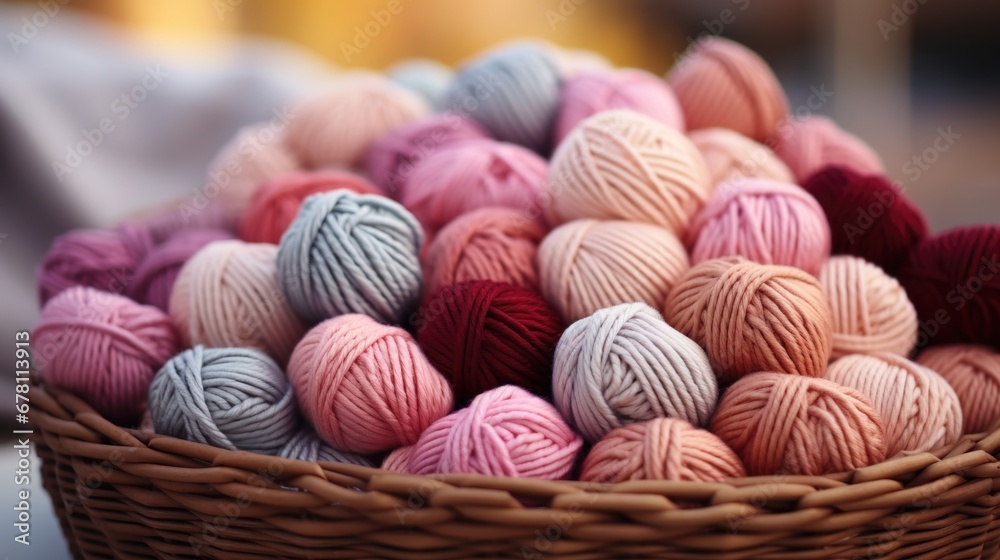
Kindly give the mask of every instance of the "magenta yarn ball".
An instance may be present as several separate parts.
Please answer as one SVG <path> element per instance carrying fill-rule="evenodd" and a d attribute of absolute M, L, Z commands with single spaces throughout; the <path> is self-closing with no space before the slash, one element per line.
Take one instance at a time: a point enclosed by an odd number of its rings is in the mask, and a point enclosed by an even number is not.
<path fill-rule="evenodd" d="M 137 268 L 134 280 L 129 286 L 128 295 L 138 302 L 157 307 L 165 312 L 169 311 L 169 303 L 173 287 L 183 265 L 202 247 L 214 241 L 231 239 L 232 235 L 224 230 L 212 229 L 181 230 L 160 246 L 155 247 L 140 263 Z"/>

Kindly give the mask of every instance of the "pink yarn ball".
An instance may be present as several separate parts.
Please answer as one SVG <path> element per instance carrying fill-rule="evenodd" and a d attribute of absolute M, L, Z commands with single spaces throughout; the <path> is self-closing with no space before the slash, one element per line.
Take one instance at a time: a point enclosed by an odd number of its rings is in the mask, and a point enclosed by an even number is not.
<path fill-rule="evenodd" d="M 437 230 L 461 214 L 486 206 L 506 207 L 529 213 L 536 210 L 548 176 L 547 162 L 532 151 L 517 145 L 489 140 L 471 140 L 443 147 L 418 164 L 402 188 L 400 200 L 428 229 Z"/>
<path fill-rule="evenodd" d="M 884 165 L 876 152 L 861 139 L 843 130 L 827 117 L 815 115 L 788 121 L 779 130 L 775 138 L 774 150 L 794 174 L 797 184 L 803 184 L 815 173 L 828 166 L 844 166 L 863 175 L 874 174 L 885 175 Z"/>
<path fill-rule="evenodd" d="M 995 425 L 1000 418 L 1000 353 L 990 347 L 966 344 L 955 344 L 932 347 L 922 352 L 916 358 L 917 363 L 938 372 L 952 387 L 958 396 L 962 407 L 965 433 L 977 433 L 986 431 Z"/>
<path fill-rule="evenodd" d="M 45 382 L 74 392 L 110 421 L 120 425 L 135 425 L 140 419 L 150 384 L 158 369 L 180 350 L 177 335 L 168 316 L 154 307 L 139 304 L 125 297 L 86 287 L 77 286 L 66 290 L 50 300 L 42 309 L 40 318 L 30 337 L 35 350 L 35 365 Z"/>
<path fill-rule="evenodd" d="M 406 466 L 412 454 L 414 446 L 410 445 L 397 448 L 390 452 L 383 460 L 380 466 L 381 469 L 393 472 L 402 473 L 406 473 Z"/>
<path fill-rule="evenodd" d="M 232 235 L 223 230 L 205 229 L 182 230 L 163 244 L 153 249 L 142 261 L 137 268 L 134 280 L 129 286 L 128 295 L 133 299 L 141 303 L 151 305 L 165 312 L 169 311 L 169 303 L 174 284 L 183 265 L 198 251 L 204 246 L 214 241 L 231 239 Z"/>
<path fill-rule="evenodd" d="M 367 153 L 365 164 L 368 175 L 388 196 L 394 196 L 412 173 L 416 165 L 443 147 L 467 140 L 490 138 L 489 132 L 473 121 L 455 114 L 446 113 L 432 116 L 400 126 L 373 142 Z"/>
<path fill-rule="evenodd" d="M 701 153 L 708 169 L 713 187 L 739 179 L 752 178 L 764 178 L 786 183 L 794 183 L 794 178 L 791 171 L 770 148 L 734 131 L 721 128 L 708 128 L 691 132 L 688 137 Z"/>
<path fill-rule="evenodd" d="M 327 320 L 310 329 L 296 347 L 289 362 L 287 371 L 302 412 L 323 439 L 334 448 L 359 453 L 373 453 L 415 443 L 424 430 L 451 410 L 453 398 L 448 382 L 430 363 L 420 350 L 412 336 L 401 328 L 382 325 L 366 315 L 346 314 Z"/>
<path fill-rule="evenodd" d="M 583 120 L 601 111 L 615 109 L 630 109 L 650 117 L 680 131 L 685 129 L 684 117 L 680 106 L 670 87 L 662 80 L 646 71 L 635 69 L 610 70 L 583 72 L 575 75 L 564 83 L 561 91 L 559 111 L 554 132 L 556 144 L 560 143 L 565 136 Z"/>
<path fill-rule="evenodd" d="M 192 198 L 192 206 L 197 203 L 220 206 L 227 219 L 234 222 L 247 208 L 254 193 L 261 183 L 274 177 L 297 171 L 300 167 L 298 160 L 284 145 L 284 130 L 269 123 L 260 123 L 242 128 L 234 136 L 218 153 L 210 164 L 206 182 L 198 194 L 203 195 L 203 201 Z"/>
<path fill-rule="evenodd" d="M 706 205 L 695 217 L 688 232 L 692 263 L 697 264 L 711 259 L 730 256 L 740 256 L 758 263 L 794 266 L 816 275 L 829 255 L 831 246 L 830 231 L 824 211 L 813 197 L 796 185 L 758 178 L 741 180 L 721 185 Z"/>
<path fill-rule="evenodd" d="M 583 440 L 569 428 L 551 404 L 521 388 L 509 384 L 480 394 L 468 406 L 433 423 L 421 436 L 409 454 L 404 471 L 412 474 L 468 473 L 500 476 L 551 479 L 564 479 L 572 470 Z"/>

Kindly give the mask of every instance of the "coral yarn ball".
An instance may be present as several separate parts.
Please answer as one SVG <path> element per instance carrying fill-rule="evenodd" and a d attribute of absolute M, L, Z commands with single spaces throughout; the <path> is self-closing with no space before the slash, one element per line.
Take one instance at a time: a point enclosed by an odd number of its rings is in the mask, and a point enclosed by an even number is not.
<path fill-rule="evenodd" d="M 823 265 L 818 278 L 832 311 L 833 329 L 832 358 L 838 358 L 849 354 L 879 352 L 887 352 L 908 357 L 917 342 L 918 323 L 916 311 L 900 284 L 878 267 L 858 257 L 848 256 L 834 256 Z"/>
<path fill-rule="evenodd" d="M 784 183 L 794 183 L 794 177 L 788 168 L 769 147 L 728 129 L 718 128 L 709 128 L 690 132 L 689 138 L 701 153 L 708 169 L 713 187 L 738 179 L 757 178 L 769 179 Z"/>
<path fill-rule="evenodd" d="M 485 280 L 477 280 L 446 286 L 424 303 L 420 311 L 417 339 L 427 357 L 437 370 L 450 380 L 457 400 L 461 402 L 498 386 L 512 384 L 523 387 L 536 394 L 547 395 L 551 393 L 553 353 L 564 328 L 556 311 L 534 290 L 516 285 Z"/>
<path fill-rule="evenodd" d="M 890 273 L 896 272 L 909 250 L 927 236 L 928 229 L 922 212 L 900 192 L 888 178 L 875 175 L 864 176 L 842 167 L 829 167 L 815 174 L 802 185 L 823 208 L 830 226 L 833 254 L 855 255 L 875 264 Z"/>
<path fill-rule="evenodd" d="M 261 184 L 254 194 L 249 206 L 240 219 L 238 230 L 240 238 L 248 242 L 279 244 L 282 236 L 296 217 L 304 200 L 311 195 L 340 189 L 344 189 L 360 194 L 380 194 L 379 189 L 363 178 L 350 172 L 334 170 L 324 170 L 313 172 L 301 172 L 279 176 Z"/>
<path fill-rule="evenodd" d="M 962 406 L 964 425 L 963 433 L 977 433 L 986 431 L 995 425 L 1000 416 L 1000 353 L 990 347 L 962 344 L 936 346 L 921 352 L 916 358 L 917 363 L 939 373 L 954 389 Z"/>
<path fill-rule="evenodd" d="M 184 264 L 203 247 L 211 242 L 231 239 L 232 235 L 226 231 L 217 229 L 193 229 L 178 231 L 164 243 L 152 249 L 136 268 L 135 278 L 129 285 L 128 295 L 138 302 L 154 306 L 165 312 L 169 312 L 169 303 L 175 282 Z"/>
<path fill-rule="evenodd" d="M 688 233 L 692 263 L 696 264 L 711 259 L 730 256 L 740 256 L 759 263 L 793 266 L 815 275 L 829 256 L 831 243 L 830 232 L 823 210 L 813 197 L 796 185 L 764 179 L 742 179 L 719 187 L 702 210 L 695 216 Z"/>
<path fill-rule="evenodd" d="M 664 315 L 670 324 L 705 348 L 715 370 L 723 382 L 733 381 L 746 374 L 763 371 L 782 372 L 814 377 L 823 376 L 831 352 L 832 338 L 831 310 L 818 281 L 806 272 L 793 267 L 759 264 L 737 257 L 705 261 L 692 267 L 678 282 L 667 299 Z"/>
<path fill-rule="evenodd" d="M 151 381 L 159 368 L 180 349 L 179 341 L 169 317 L 157 308 L 139 304 L 125 297 L 82 286 L 66 289 L 53 298 L 42 308 L 39 320 L 31 334 L 35 367 L 46 383 L 74 392 L 110 421 L 123 426 L 138 424 Z"/>
<path fill-rule="evenodd" d="M 788 102 L 779 82 L 766 62 L 755 53 L 742 45 L 719 37 L 712 37 L 694 43 L 665 77 L 672 87 L 683 110 L 689 130 L 717 127 L 727 128 L 760 142 L 772 137 L 789 112 Z"/>
<path fill-rule="evenodd" d="M 827 117 L 812 115 L 807 117 L 791 119 L 782 126 L 774 141 L 774 149 L 777 154 L 792 171 L 798 184 L 802 184 L 818 171 L 829 166 L 845 167 L 863 175 L 885 174 L 885 167 L 877 153 L 861 139 L 843 130 Z"/>
<path fill-rule="evenodd" d="M 593 447 L 584 460 L 580 480 L 601 483 L 616 483 L 632 480 L 659 480 L 705 482 L 721 482 L 728 478 L 744 477 L 746 473 L 741 460 L 723 441 L 710 432 L 697 428 L 682 420 L 671 418 L 658 418 L 653 420 L 631 424 L 614 429 Z"/>
<path fill-rule="evenodd" d="M 256 190 L 264 181 L 299 170 L 301 162 L 285 145 L 285 128 L 279 121 L 273 120 L 269 123 L 259 123 L 241 128 L 227 144 L 222 147 L 209 165 L 206 183 L 190 201 L 193 208 L 197 209 L 206 201 L 212 206 L 218 205 L 227 223 L 232 224 L 245 212 Z"/>
<path fill-rule="evenodd" d="M 446 379 L 437 372 L 420 350 L 412 336 L 400 328 L 383 325 L 365 315 L 347 314 L 324 321 L 311 329 L 297 345 L 288 364 L 287 372 L 302 412 L 322 439 L 336 449 L 358 453 L 373 453 L 415 443 L 422 432 L 436 420 L 446 415 L 452 409 L 453 397 Z"/>
<path fill-rule="evenodd" d="M 659 225 L 676 234 L 683 233 L 695 212 L 704 204 L 711 187 L 708 171 L 698 150 L 682 133 L 654 119 L 630 110 L 612 110 L 599 113 L 581 122 L 558 147 L 552 157 L 547 193 L 549 221 L 555 225 L 582 218 L 635 221 Z"/>
<path fill-rule="evenodd" d="M 825 379 L 766 372 L 746 376 L 731 386 L 723 396 L 712 422 L 711 431 L 737 453 L 751 476 L 780 474 L 816 476 L 852 470 L 881 462 L 886 458 L 887 441 L 880 417 L 863 394 Z"/>

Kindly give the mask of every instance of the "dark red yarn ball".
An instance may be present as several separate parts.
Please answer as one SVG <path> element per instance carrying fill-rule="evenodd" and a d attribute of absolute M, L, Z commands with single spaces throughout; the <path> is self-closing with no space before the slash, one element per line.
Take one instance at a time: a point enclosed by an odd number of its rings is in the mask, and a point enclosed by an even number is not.
<path fill-rule="evenodd" d="M 515 384 L 544 397 L 551 393 L 551 379 L 554 351 L 563 329 L 557 313 L 540 294 L 529 288 L 501 282 L 478 280 L 445 286 L 423 303 L 418 316 L 417 340 L 433 365 L 451 381 L 457 400 L 461 402 L 492 388 L 508 384 Z"/>
<path fill-rule="evenodd" d="M 926 346 L 951 343 L 980 343 L 1000 348 L 1000 225 L 983 225 L 953 229 L 923 241 L 913 248 L 899 270 L 898 278 L 916 308 L 920 322 L 918 346 Z"/>
<path fill-rule="evenodd" d="M 831 229 L 832 253 L 858 256 L 878 265 L 890 273 L 896 272 L 910 248 L 927 236 L 927 225 L 922 212 L 896 188 L 888 178 L 877 175 L 862 175 L 846 168 L 833 166 L 825 168 L 811 176 L 803 186 L 819 203 L 824 210 Z"/>

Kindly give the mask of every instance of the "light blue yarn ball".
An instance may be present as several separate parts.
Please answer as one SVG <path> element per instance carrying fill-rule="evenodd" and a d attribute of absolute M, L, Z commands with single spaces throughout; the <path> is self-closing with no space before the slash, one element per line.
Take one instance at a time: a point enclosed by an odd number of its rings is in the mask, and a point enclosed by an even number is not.
<path fill-rule="evenodd" d="M 560 73 L 550 53 L 540 45 L 523 43 L 509 46 L 470 63 L 458 71 L 448 91 L 447 109 L 458 114 L 467 115 L 484 126 L 499 140 L 518 144 L 540 153 L 548 152 L 558 106 L 561 81 Z"/>
<path fill-rule="evenodd" d="M 291 307 L 307 322 L 316 323 L 328 318 L 349 313 L 365 314 L 383 323 L 398 323 L 419 305 L 422 275 L 418 254 L 423 242 L 423 230 L 416 218 L 399 204 L 383 196 L 355 193 L 344 189 L 310 196 L 303 203 L 298 215 L 281 239 L 277 256 L 279 283 Z"/>
<path fill-rule="evenodd" d="M 366 456 L 360 454 L 342 451 L 333 448 L 321 440 L 311 427 L 306 426 L 294 435 L 276 454 L 281 457 L 313 462 L 317 461 L 341 463 L 347 463 L 370 467 L 374 466 L 374 462 Z"/>
<path fill-rule="evenodd" d="M 154 432 L 225 449 L 248 451 L 273 455 L 296 433 L 300 425 L 300 418 L 291 385 L 277 363 L 261 351 L 249 348 L 206 348 L 200 345 L 179 354 L 166 363 L 155 376 L 149 390 L 149 406 Z"/>
<path fill-rule="evenodd" d="M 454 73 L 451 68 L 434 60 L 426 59 L 411 59 L 395 65 L 386 71 L 387 77 L 392 81 L 419 94 L 426 99 L 435 111 L 441 111 L 445 106 L 447 90 L 452 80 Z"/>

